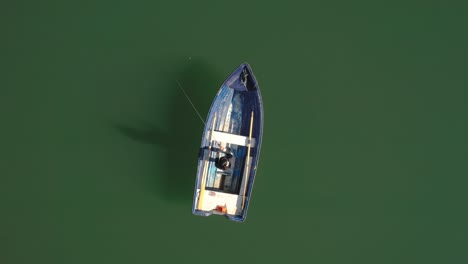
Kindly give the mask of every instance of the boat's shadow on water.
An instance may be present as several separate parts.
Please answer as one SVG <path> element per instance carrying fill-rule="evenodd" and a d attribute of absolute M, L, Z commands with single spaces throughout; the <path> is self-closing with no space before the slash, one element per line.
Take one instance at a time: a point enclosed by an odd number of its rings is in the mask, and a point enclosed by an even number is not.
<path fill-rule="evenodd" d="M 127 137 L 140 142 L 151 144 L 164 149 L 165 155 L 164 160 L 155 160 L 154 162 L 163 167 L 163 174 L 153 175 L 147 175 L 148 179 L 144 179 L 145 184 L 149 184 L 148 188 L 152 189 L 166 201 L 190 204 L 192 200 L 197 166 L 198 155 L 204 126 L 178 85 L 177 81 L 180 83 L 204 120 L 214 97 L 222 81 L 222 76 L 216 73 L 215 69 L 203 61 L 192 61 L 171 76 L 167 76 L 172 102 L 167 110 L 169 125 L 153 125 L 149 122 L 140 126 L 117 125 L 118 131 Z"/>

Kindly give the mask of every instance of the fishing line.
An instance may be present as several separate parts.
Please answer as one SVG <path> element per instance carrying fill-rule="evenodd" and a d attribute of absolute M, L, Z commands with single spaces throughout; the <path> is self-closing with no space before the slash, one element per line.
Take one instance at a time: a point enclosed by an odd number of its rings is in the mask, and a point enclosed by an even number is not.
<path fill-rule="evenodd" d="M 180 88 L 190 103 L 204 125 L 206 125 L 205 122 L 200 114 L 193 103 L 192 102 L 187 94 L 178 80 L 176 78 L 176 81 L 178 84 Z"/>

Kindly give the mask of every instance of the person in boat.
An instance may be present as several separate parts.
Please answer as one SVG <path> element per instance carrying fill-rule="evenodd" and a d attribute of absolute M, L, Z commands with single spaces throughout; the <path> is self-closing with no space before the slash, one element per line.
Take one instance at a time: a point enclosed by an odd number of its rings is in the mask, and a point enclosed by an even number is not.
<path fill-rule="evenodd" d="M 222 147 L 220 151 L 221 155 L 215 160 L 215 164 L 219 169 L 226 170 L 230 168 L 231 166 L 231 160 L 233 156 L 232 151 L 229 147 Z"/>

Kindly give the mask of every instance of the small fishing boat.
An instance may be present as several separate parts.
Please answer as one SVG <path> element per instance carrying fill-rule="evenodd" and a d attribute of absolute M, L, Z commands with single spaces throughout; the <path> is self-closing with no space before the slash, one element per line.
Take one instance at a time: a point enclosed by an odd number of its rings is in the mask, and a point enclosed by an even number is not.
<path fill-rule="evenodd" d="M 261 94 L 257 82 L 250 66 L 245 62 L 239 66 L 224 82 L 215 97 L 208 114 L 200 148 L 192 211 L 194 215 L 208 216 L 213 214 L 222 215 L 233 221 L 244 222 L 246 217 L 258 164 L 263 130 L 263 108 Z"/>

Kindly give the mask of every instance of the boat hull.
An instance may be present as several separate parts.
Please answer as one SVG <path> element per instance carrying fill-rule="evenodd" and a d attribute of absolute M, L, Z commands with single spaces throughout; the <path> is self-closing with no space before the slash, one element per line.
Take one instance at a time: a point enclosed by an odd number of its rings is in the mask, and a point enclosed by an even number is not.
<path fill-rule="evenodd" d="M 224 215 L 231 220 L 241 222 L 245 221 L 257 170 L 261 146 L 263 130 L 263 107 L 260 89 L 250 66 L 245 62 L 239 66 L 226 80 L 221 86 L 213 101 L 209 111 L 202 139 L 198 160 L 198 166 L 194 192 L 192 212 L 196 215 L 207 216 L 214 214 Z"/>

